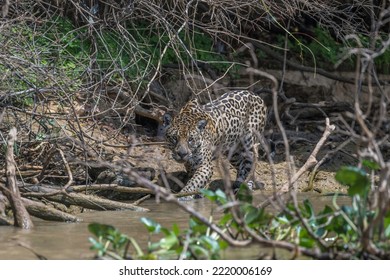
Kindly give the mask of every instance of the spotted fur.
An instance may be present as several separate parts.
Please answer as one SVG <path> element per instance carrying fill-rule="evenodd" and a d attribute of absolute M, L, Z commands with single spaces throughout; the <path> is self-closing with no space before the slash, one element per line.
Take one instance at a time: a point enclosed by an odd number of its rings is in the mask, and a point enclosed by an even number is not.
<path fill-rule="evenodd" d="M 241 183 L 246 181 L 254 165 L 256 153 L 254 147 L 259 135 L 263 132 L 266 120 L 266 106 L 261 98 L 248 91 L 232 91 L 205 105 L 200 105 L 196 99 L 190 101 L 182 108 L 177 116 L 173 118 L 168 114 L 164 115 L 164 125 L 166 129 L 166 139 L 171 150 L 173 158 L 179 162 L 183 162 L 190 178 L 181 192 L 194 192 L 205 187 L 213 173 L 212 161 L 215 155 L 221 153 L 227 155 L 230 162 L 237 170 L 237 178 L 234 187 L 238 187 Z"/>

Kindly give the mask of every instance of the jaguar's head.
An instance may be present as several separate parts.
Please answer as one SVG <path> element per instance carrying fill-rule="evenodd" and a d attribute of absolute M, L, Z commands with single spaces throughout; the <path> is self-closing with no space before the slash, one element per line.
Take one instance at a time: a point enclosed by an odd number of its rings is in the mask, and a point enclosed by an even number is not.
<path fill-rule="evenodd" d="M 179 113 L 177 116 L 173 117 L 168 113 L 163 116 L 163 124 L 165 128 L 165 137 L 172 152 L 173 158 L 179 162 L 186 162 L 195 158 L 199 153 L 204 145 L 208 145 L 210 141 L 209 131 L 213 129 L 213 125 L 209 115 L 204 112 L 197 106 L 194 108 L 195 104 L 191 100 Z"/>

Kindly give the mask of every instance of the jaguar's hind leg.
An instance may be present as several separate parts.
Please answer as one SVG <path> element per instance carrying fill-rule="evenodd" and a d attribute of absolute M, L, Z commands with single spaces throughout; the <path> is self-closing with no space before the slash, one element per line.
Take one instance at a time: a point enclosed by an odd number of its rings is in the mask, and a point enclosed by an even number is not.
<path fill-rule="evenodd" d="M 248 179 L 253 172 L 255 167 L 256 161 L 256 156 L 257 154 L 253 146 L 253 137 L 247 135 L 243 140 L 239 147 L 235 150 L 233 154 L 229 160 L 230 162 L 237 171 L 237 175 L 235 183 L 233 185 L 233 190 L 238 189 L 242 183 L 247 183 L 249 188 L 251 188 L 255 185 L 253 181 L 248 181 Z"/>

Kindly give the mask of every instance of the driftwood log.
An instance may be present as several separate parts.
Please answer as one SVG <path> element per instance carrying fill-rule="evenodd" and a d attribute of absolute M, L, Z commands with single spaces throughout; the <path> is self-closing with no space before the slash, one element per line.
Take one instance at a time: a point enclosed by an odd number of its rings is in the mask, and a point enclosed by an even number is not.
<path fill-rule="evenodd" d="M 75 216 L 64 212 L 53 208 L 46 205 L 40 202 L 31 200 L 30 199 L 22 198 L 22 201 L 26 208 L 29 213 L 34 216 L 45 220 L 57 221 L 66 222 L 78 222 L 83 220 Z"/>
<path fill-rule="evenodd" d="M 65 191 L 64 189 L 55 189 L 51 187 L 47 186 L 39 185 L 33 185 L 29 186 L 25 186 L 22 188 L 24 196 L 32 198 L 44 198 L 48 200 L 61 203 L 67 205 L 74 205 L 85 208 L 89 209 L 98 210 L 124 210 L 143 211 L 141 212 L 149 211 L 148 209 L 129 203 L 115 201 L 93 195 L 88 194 L 76 193 L 72 191 L 73 186 L 69 188 Z"/>
<path fill-rule="evenodd" d="M 2 188 L 3 192 L 8 199 L 9 202 L 13 211 L 14 221 L 14 226 L 20 227 L 24 229 L 28 229 L 33 227 L 33 223 L 30 216 L 23 203 L 20 194 L 16 179 L 15 170 L 16 170 L 13 149 L 16 139 L 17 132 L 16 128 L 12 128 L 10 131 L 8 136 L 6 158 L 6 183 L 5 188 Z"/>
<path fill-rule="evenodd" d="M 70 214 L 65 210 L 63 211 L 39 201 L 40 199 L 47 201 L 48 204 L 57 205 L 62 205 L 66 210 L 68 206 L 75 206 L 83 208 L 102 211 L 109 210 L 129 210 L 143 212 L 150 211 L 146 208 L 137 205 L 145 199 L 131 203 L 114 201 L 91 194 L 78 193 L 74 191 L 86 191 L 84 186 L 75 186 L 75 190 L 72 190 L 72 187 L 66 190 L 52 187 L 51 186 L 33 185 L 26 186 L 19 183 L 15 187 L 20 190 L 19 203 L 26 210 L 26 215 L 31 215 L 38 218 L 51 221 L 72 222 L 78 222 L 83 220 L 75 215 Z M 5 214 L 5 209 L 12 206 L 9 200 L 0 193 L 0 225 L 19 225 L 11 220 Z M 136 193 L 143 193 L 147 194 L 152 192 L 150 190 L 142 188 L 136 188 L 132 191 Z M 108 189 L 115 190 L 116 186 L 101 186 L 103 187 L 94 186 L 94 189 Z M 122 191 L 131 190 L 131 188 L 117 186 Z M 0 188 L 5 189 L 5 185 L 0 182 Z"/>

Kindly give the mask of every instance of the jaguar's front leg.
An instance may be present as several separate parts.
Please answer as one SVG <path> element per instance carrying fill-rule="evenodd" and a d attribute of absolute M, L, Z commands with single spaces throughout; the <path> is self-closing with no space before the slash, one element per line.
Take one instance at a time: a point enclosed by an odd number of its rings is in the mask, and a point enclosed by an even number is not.
<path fill-rule="evenodd" d="M 211 163 L 203 163 L 203 164 L 193 172 L 193 175 L 189 180 L 185 186 L 180 192 L 181 193 L 191 193 L 196 192 L 204 188 L 209 181 L 212 176 L 213 172 L 213 167 Z M 178 199 L 182 201 L 187 200 L 191 200 L 195 198 L 199 195 L 190 195 L 188 196 L 183 196 Z"/>

